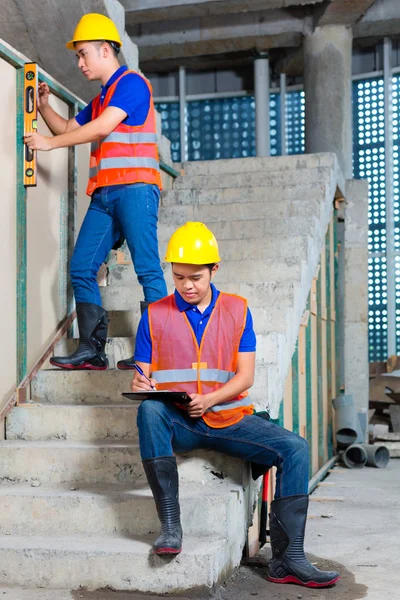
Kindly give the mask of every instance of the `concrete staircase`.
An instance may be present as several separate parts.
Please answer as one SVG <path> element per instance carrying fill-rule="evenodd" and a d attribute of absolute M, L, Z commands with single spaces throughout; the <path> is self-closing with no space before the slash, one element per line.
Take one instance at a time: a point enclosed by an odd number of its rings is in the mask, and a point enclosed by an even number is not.
<path fill-rule="evenodd" d="M 6 420 L 6 441 L 0 443 L 0 586 L 40 588 L 76 589 L 80 586 L 159 593 L 176 592 L 200 586 L 211 587 L 239 564 L 249 521 L 250 499 L 248 469 L 242 462 L 210 451 L 178 456 L 181 490 L 182 521 L 185 535 L 183 553 L 172 560 L 153 556 L 150 549 L 158 528 L 155 507 L 142 470 L 137 441 L 136 406 L 124 400 L 120 392 L 129 390 L 131 374 L 112 369 L 119 358 L 131 355 L 139 313 L 140 287 L 132 282 L 132 267 L 110 263 L 108 286 L 102 289 L 103 301 L 111 316 L 108 347 L 111 369 L 103 372 L 66 372 L 48 369 L 40 371 L 32 385 L 32 404 L 15 407 Z M 210 226 L 219 241 L 223 261 L 215 282 L 218 288 L 247 296 L 252 311 L 258 342 L 256 383 L 251 393 L 258 406 L 267 406 L 276 417 L 286 375 L 309 290 L 319 260 L 337 186 L 344 190 L 334 155 L 311 156 L 191 163 L 184 165 L 186 175 L 175 182 L 173 190 L 163 194 L 159 231 L 161 256 L 171 232 L 188 220 L 202 220 Z M 76 340 L 63 340 L 56 352 L 71 351 Z M 170 283 L 169 268 L 165 272 Z"/>

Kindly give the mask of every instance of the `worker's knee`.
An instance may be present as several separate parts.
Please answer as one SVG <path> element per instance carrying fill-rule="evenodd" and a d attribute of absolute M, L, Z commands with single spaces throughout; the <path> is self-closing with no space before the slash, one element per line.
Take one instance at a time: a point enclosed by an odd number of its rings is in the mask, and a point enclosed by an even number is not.
<path fill-rule="evenodd" d="M 297 457 L 298 461 L 303 461 L 303 460 L 308 462 L 309 456 L 309 446 L 307 440 L 295 434 L 293 434 L 290 439 L 290 446 L 292 451 L 292 455 Z"/>
<path fill-rule="evenodd" d="M 154 424 L 156 427 L 157 422 L 161 419 L 166 415 L 167 411 L 166 405 L 162 402 L 154 400 L 144 400 L 140 405 L 138 410 L 137 421 L 138 428 L 151 426 Z"/>

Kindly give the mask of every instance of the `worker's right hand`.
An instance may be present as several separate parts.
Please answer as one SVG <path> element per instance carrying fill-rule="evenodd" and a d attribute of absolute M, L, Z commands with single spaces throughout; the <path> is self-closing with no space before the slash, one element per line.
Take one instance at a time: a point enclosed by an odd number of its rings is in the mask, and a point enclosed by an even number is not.
<path fill-rule="evenodd" d="M 156 380 L 152 379 L 148 380 L 136 371 L 135 371 L 132 382 L 131 386 L 131 390 L 134 392 L 148 391 L 156 388 L 156 384 L 157 384 Z"/>
<path fill-rule="evenodd" d="M 39 110 L 49 103 L 48 102 L 50 94 L 50 90 L 48 84 L 43 82 L 39 82 L 38 89 L 38 106 Z"/>

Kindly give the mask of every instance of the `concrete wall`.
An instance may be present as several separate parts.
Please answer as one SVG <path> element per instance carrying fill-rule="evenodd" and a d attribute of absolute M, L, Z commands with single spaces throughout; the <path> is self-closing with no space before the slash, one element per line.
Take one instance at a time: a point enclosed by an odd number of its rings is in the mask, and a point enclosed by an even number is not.
<path fill-rule="evenodd" d="M 16 76 L 15 69 L 10 65 L 0 60 L 0 75 L 2 83 L 0 90 L 0 104 L 2 108 L 0 112 L 0 127 L 3 134 L 3 142 L 0 147 L 0 174 L 2 185 L 2 217 L 0 221 L 0 254 L 2 259 L 1 278 L 1 291 L 0 302 L 2 342 L 0 346 L 0 405 L 7 397 L 15 383 L 16 365 L 16 283 L 16 205 L 15 201 L 16 171 L 16 158 L 14 150 L 16 145 L 15 128 L 10 127 L 10 123 L 15 123 L 16 117 Z"/>
<path fill-rule="evenodd" d="M 352 394 L 358 412 L 366 412 L 368 408 L 369 388 L 368 341 L 368 180 L 346 180 L 345 236 L 345 280 L 344 284 L 345 296 L 344 322 L 345 338 L 345 388 L 346 394 Z"/>

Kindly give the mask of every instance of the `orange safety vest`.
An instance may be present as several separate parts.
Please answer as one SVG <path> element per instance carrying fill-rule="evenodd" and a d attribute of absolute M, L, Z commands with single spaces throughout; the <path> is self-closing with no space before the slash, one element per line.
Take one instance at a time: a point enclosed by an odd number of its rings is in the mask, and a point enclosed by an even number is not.
<path fill-rule="evenodd" d="M 121 123 L 106 137 L 92 142 L 89 170 L 89 179 L 86 193 L 91 196 L 96 188 L 113 185 L 141 183 L 155 184 L 162 190 L 161 178 L 159 168 L 159 161 L 156 130 L 156 116 L 153 101 L 151 84 L 143 77 L 134 71 L 127 70 L 110 86 L 106 94 L 103 105 L 100 101 L 100 93 L 92 102 L 92 120 L 98 118 L 107 107 L 121 78 L 130 73 L 135 73 L 143 78 L 150 90 L 150 107 L 145 123 L 139 126 L 132 126 Z"/>
<path fill-rule="evenodd" d="M 220 292 L 199 346 L 185 311 L 180 312 L 176 304 L 174 294 L 151 304 L 148 309 L 150 333 L 152 344 L 152 376 L 157 382 L 157 389 L 204 394 L 212 392 L 231 379 L 235 374 L 237 369 L 239 345 L 246 322 L 247 310 L 247 302 L 244 298 Z M 244 415 L 253 414 L 254 408 L 246 392 L 224 403 L 211 407 L 202 417 L 209 427 L 218 428 L 230 426 L 240 421 Z"/>

